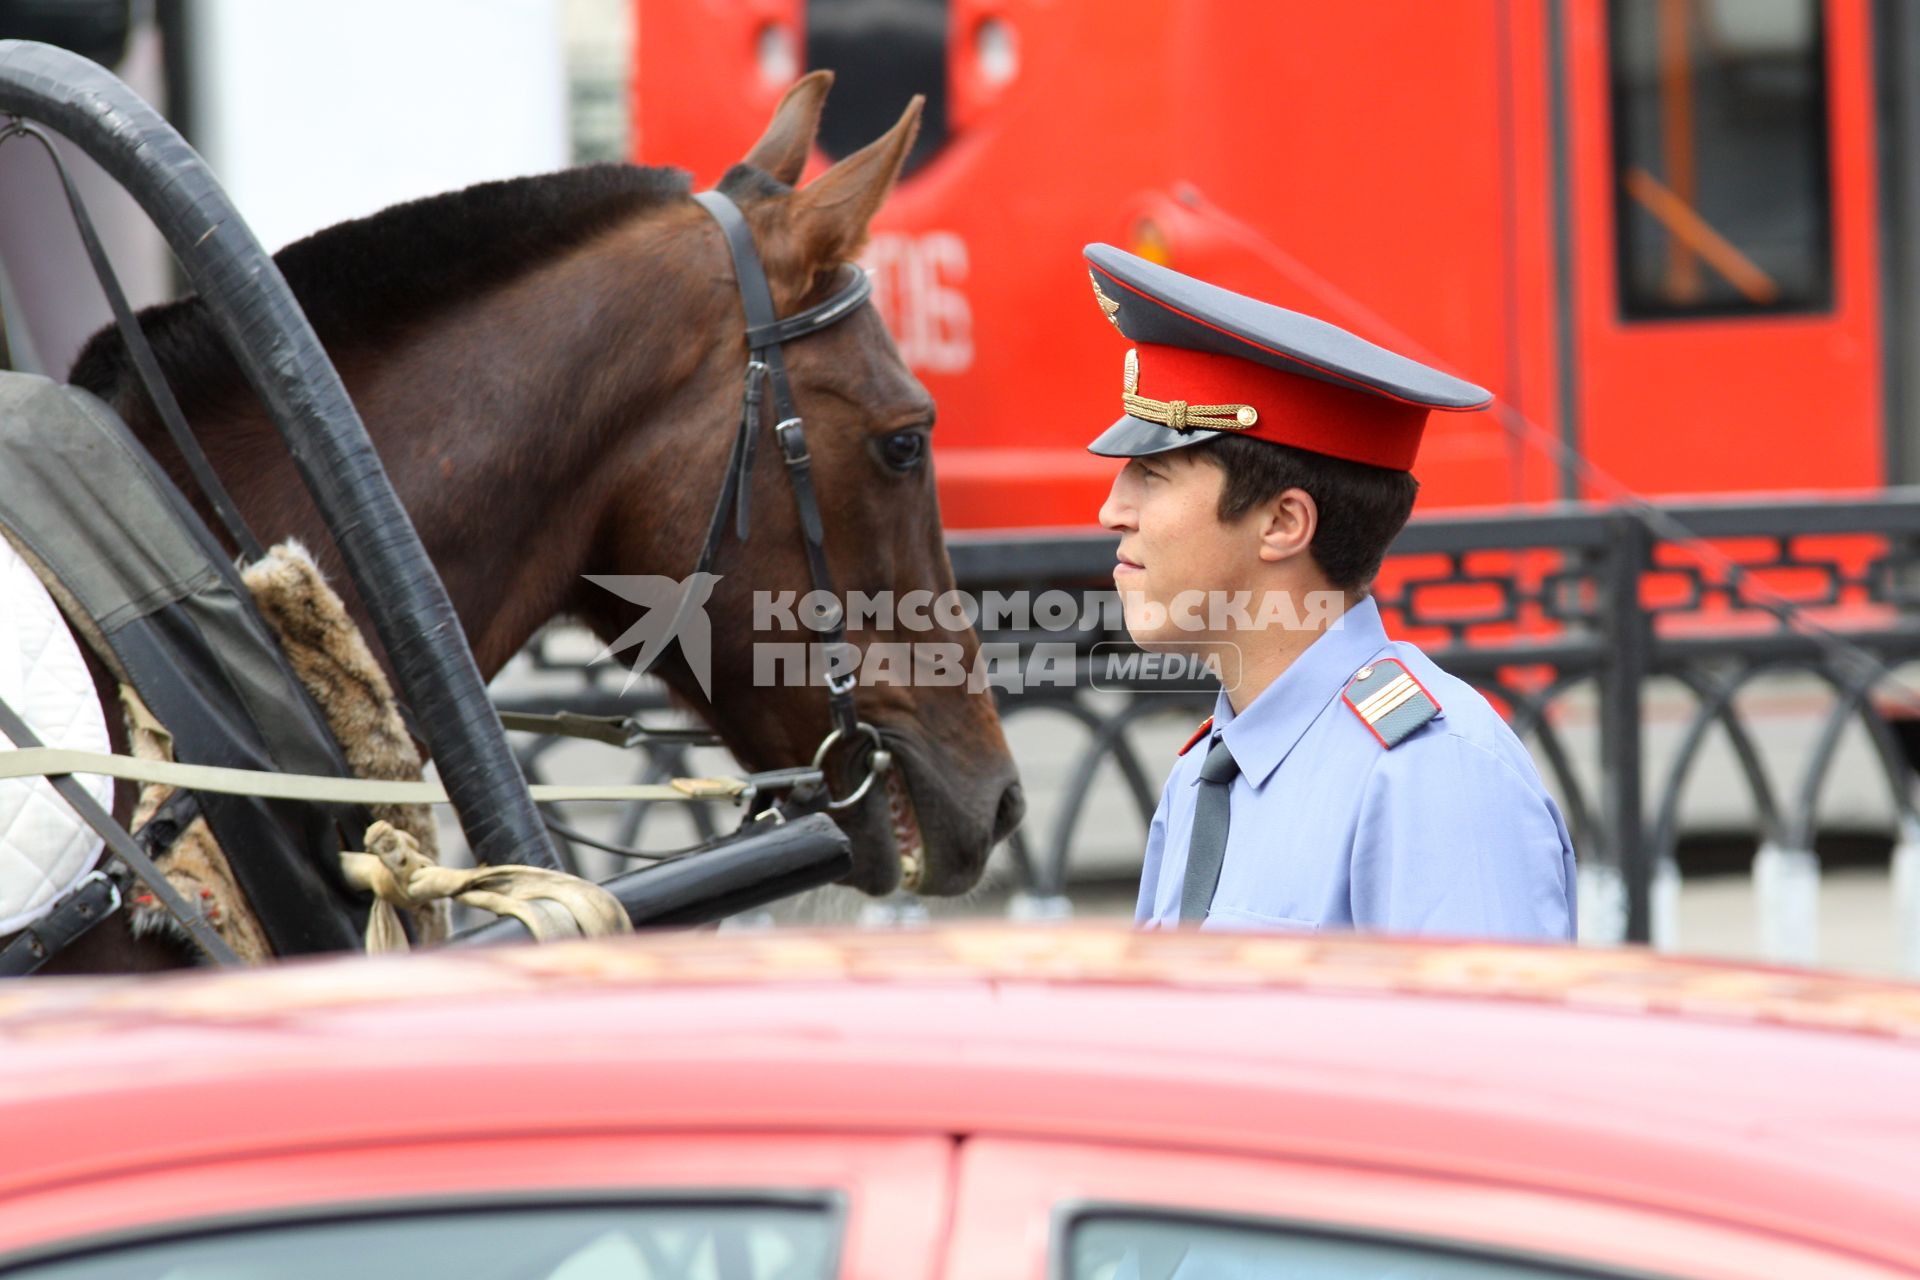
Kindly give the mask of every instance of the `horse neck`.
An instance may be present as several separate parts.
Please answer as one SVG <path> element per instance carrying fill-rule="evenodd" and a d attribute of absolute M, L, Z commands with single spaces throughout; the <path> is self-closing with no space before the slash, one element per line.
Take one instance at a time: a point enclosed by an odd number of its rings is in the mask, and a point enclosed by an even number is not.
<path fill-rule="evenodd" d="M 632 245 L 615 234 L 471 300 L 451 305 L 409 329 L 350 344 L 328 341 L 329 350 L 420 538 L 444 582 L 484 677 L 491 679 L 543 624 L 563 610 L 589 564 L 595 537 L 620 489 L 613 461 L 693 368 L 680 343 L 667 342 L 661 308 L 642 305 L 664 293 L 644 275 L 636 279 Z M 255 404 L 229 413 L 195 417 L 196 433 L 253 529 L 268 544 L 296 537 L 312 548 L 384 665 L 386 659 L 361 598 L 285 450 Z M 179 481 L 184 469 L 157 422 L 136 422 L 136 431 Z"/>
<path fill-rule="evenodd" d="M 616 505 L 637 500 L 626 482 L 632 452 L 697 365 L 680 354 L 685 344 L 668 340 L 661 308 L 642 305 L 661 294 L 609 267 L 616 245 L 589 252 L 481 301 L 370 381 L 369 423 L 379 422 L 376 443 L 455 604 L 483 672 L 489 679 L 542 625 L 567 608 L 587 572 L 608 571 L 597 545 Z M 420 398 L 419 387 L 443 389 L 425 415 L 388 409 Z M 458 372 L 478 365 L 492 371 L 473 382 Z M 396 432 L 426 433 L 397 448 Z"/>

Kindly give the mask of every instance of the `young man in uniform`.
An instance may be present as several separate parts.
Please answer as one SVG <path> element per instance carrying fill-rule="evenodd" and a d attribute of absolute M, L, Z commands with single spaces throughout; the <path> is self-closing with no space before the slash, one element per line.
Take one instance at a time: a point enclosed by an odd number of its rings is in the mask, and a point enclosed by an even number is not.
<path fill-rule="evenodd" d="M 1408 644 L 1388 640 L 1369 586 L 1414 505 L 1413 461 L 1428 412 L 1482 409 L 1487 392 L 1309 317 L 1255 301 L 1100 244 L 1085 250 L 1100 307 L 1124 337 L 1123 415 L 1089 450 L 1126 460 L 1099 517 L 1120 539 L 1115 575 L 1133 640 L 1143 648 L 1213 651 L 1228 677 L 1213 714 L 1181 753 L 1151 825 L 1135 921 L 1149 927 L 1332 928 L 1561 940 L 1575 936 L 1575 860 L 1566 826 L 1525 749 L 1484 697 Z"/>

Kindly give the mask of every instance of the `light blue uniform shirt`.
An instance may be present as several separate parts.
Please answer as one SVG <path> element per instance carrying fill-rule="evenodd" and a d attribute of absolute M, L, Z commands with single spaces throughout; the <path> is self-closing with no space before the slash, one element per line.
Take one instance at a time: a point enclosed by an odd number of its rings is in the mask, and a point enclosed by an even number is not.
<path fill-rule="evenodd" d="M 1237 717 L 1223 691 L 1217 702 L 1212 731 L 1223 739 L 1241 770 L 1230 786 L 1230 835 L 1206 928 L 1279 929 L 1357 928 L 1401 933 L 1572 940 L 1575 926 L 1575 858 L 1567 827 L 1525 748 L 1481 693 L 1437 667 L 1414 645 L 1389 641 L 1370 597 L 1351 608 Z M 1177 925 L 1200 769 L 1209 749 L 1204 738 L 1178 759 L 1150 828 L 1136 917 L 1139 926 Z M 1388 750 L 1341 696 L 1358 671 L 1383 657 L 1399 660 L 1441 708 L 1439 715 Z"/>

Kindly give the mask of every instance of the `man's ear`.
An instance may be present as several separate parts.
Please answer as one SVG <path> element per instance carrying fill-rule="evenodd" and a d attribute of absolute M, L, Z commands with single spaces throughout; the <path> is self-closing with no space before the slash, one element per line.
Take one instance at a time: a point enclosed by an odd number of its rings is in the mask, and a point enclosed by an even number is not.
<path fill-rule="evenodd" d="M 816 70 L 801 78 L 783 95 L 765 132 L 744 158 L 744 163 L 762 170 L 788 186 L 797 184 L 812 150 L 826 99 L 834 78 L 830 70 Z"/>
<path fill-rule="evenodd" d="M 916 94 L 897 123 L 878 140 L 843 160 L 791 197 L 789 223 L 798 257 L 817 270 L 856 258 L 866 241 L 869 223 L 886 198 L 917 135 L 924 98 Z"/>
<path fill-rule="evenodd" d="M 1308 552 L 1317 529 L 1318 520 L 1317 503 L 1307 491 L 1296 487 L 1286 489 L 1259 508 L 1260 532 L 1259 558 L 1270 563 L 1278 563 Z"/>

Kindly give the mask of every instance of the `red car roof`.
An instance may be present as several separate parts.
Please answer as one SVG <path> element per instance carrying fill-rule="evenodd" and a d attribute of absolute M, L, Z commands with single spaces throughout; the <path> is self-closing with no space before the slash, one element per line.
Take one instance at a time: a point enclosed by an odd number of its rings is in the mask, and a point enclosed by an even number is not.
<path fill-rule="evenodd" d="M 304 964 L 230 974 L 9 986 L 0 991 L 0 1197 L 106 1171 L 318 1143 L 649 1128 L 980 1133 L 1061 1136 L 1361 1162 L 1657 1204 L 1843 1242 L 1866 1237 L 1920 1257 L 1920 986 L 1810 972 L 1715 965 L 1630 950 L 993 926 L 892 933 L 665 935 L 598 944 Z"/>

